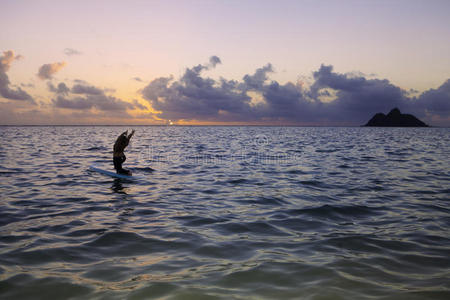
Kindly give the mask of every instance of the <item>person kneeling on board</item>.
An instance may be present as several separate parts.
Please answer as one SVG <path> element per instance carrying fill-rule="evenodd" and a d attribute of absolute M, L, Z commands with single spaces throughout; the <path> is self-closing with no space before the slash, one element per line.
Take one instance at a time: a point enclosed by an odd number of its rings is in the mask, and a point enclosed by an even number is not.
<path fill-rule="evenodd" d="M 128 136 L 128 130 L 124 132 L 117 138 L 117 139 L 114 145 L 113 150 L 113 157 L 114 169 L 115 167 L 117 173 L 120 174 L 131 175 L 131 171 L 126 169 L 123 169 L 122 166 L 126 159 L 126 157 L 124 153 L 125 148 L 127 147 L 131 138 L 134 134 L 134 129 Z"/>

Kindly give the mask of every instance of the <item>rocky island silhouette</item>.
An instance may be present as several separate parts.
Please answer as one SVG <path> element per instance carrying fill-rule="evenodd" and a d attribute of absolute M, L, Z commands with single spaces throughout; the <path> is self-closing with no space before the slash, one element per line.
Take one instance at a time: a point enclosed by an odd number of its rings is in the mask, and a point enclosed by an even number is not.
<path fill-rule="evenodd" d="M 363 126 L 372 127 L 426 127 L 430 127 L 429 126 L 414 116 L 410 114 L 402 114 L 398 108 L 394 108 L 386 115 L 382 113 L 377 113 Z"/>

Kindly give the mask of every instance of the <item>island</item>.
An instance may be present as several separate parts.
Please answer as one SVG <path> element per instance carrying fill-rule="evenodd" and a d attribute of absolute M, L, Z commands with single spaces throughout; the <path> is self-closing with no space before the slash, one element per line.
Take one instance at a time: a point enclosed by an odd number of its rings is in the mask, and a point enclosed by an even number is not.
<path fill-rule="evenodd" d="M 398 108 L 394 108 L 386 115 L 382 113 L 378 113 L 373 116 L 364 126 L 373 127 L 429 127 L 429 126 L 414 116 L 410 114 L 402 114 Z"/>

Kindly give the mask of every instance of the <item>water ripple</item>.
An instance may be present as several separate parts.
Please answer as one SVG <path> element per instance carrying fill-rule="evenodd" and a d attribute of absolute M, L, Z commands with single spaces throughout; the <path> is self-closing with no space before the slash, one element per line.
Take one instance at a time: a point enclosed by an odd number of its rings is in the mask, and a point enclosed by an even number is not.
<path fill-rule="evenodd" d="M 450 299 L 450 258 L 449 160 L 450 132 L 447 128 L 323 128 L 273 127 L 139 127 L 127 153 L 126 164 L 141 180 L 120 180 L 90 172 L 89 165 L 96 164 L 111 168 L 112 143 L 123 127 L 0 127 L 2 142 L 0 157 L 0 297 L 10 299 L 346 299 Z"/>

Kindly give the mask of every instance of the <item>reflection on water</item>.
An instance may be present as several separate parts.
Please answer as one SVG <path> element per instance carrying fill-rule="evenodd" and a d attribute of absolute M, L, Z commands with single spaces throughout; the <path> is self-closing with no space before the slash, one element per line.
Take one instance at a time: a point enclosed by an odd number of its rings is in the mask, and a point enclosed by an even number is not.
<path fill-rule="evenodd" d="M 116 179 L 87 171 L 92 163 L 111 169 L 112 144 L 122 127 L 1 127 L 0 165 L 0 296 L 7 298 L 35 298 L 180 299 L 428 299 L 448 299 L 450 290 L 449 187 L 449 164 L 450 130 L 443 128 L 316 128 L 275 127 L 138 127 L 124 166 L 137 175 L 135 180 Z"/>
<path fill-rule="evenodd" d="M 114 192 L 118 193 L 127 194 L 126 189 L 127 188 L 124 188 L 122 184 L 122 180 L 117 178 L 115 179 L 114 179 L 112 187 L 111 187 Z"/>

